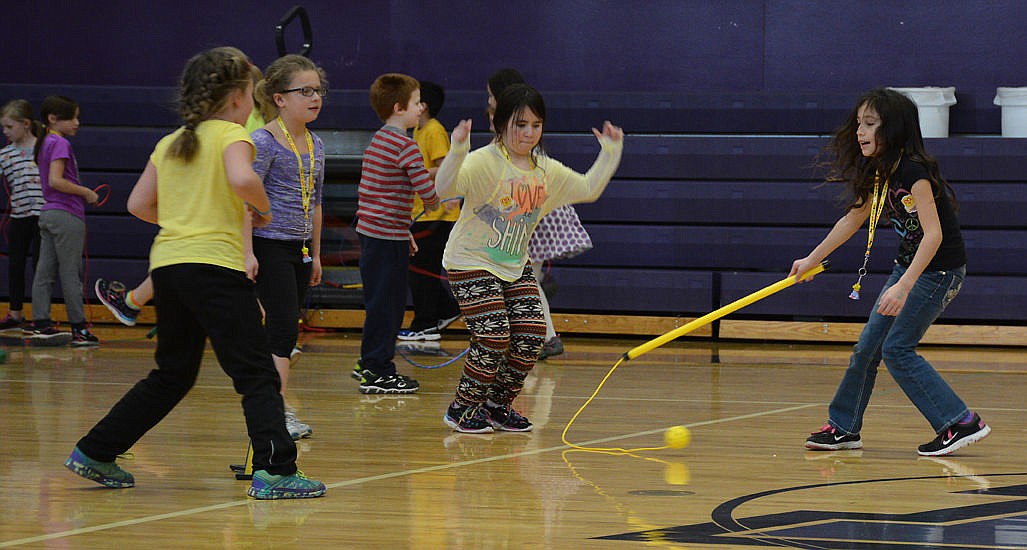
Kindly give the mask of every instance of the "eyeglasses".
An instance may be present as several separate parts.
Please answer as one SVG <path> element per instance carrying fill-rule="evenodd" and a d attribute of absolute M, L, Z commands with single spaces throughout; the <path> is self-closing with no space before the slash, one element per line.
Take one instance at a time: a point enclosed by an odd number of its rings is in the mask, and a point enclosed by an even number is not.
<path fill-rule="evenodd" d="M 305 87 L 289 89 L 279 92 L 285 94 L 283 93 L 299 92 L 302 96 L 307 97 L 312 97 L 316 94 L 322 97 L 326 96 L 328 92 L 327 88 L 322 87 L 316 88 L 308 86 L 303 86 Z"/>

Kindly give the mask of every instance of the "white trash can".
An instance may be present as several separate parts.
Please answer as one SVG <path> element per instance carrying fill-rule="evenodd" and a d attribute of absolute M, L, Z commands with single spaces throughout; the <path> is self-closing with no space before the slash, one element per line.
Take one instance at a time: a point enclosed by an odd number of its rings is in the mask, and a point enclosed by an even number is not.
<path fill-rule="evenodd" d="M 906 88 L 892 87 L 891 90 L 897 91 L 907 96 L 917 105 L 922 135 L 925 138 L 943 138 L 949 136 L 949 106 L 956 104 L 955 87 L 916 87 Z"/>
<path fill-rule="evenodd" d="M 1027 87 L 998 87 L 996 96 L 993 104 L 1001 106 L 1001 129 L 1003 137 L 1023 138 L 1027 136 Z"/>

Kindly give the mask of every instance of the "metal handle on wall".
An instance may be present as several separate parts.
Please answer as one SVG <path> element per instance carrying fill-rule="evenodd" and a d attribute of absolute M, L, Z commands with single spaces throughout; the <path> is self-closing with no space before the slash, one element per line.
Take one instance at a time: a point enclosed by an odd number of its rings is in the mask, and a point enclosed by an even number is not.
<path fill-rule="evenodd" d="M 287 12 L 275 27 L 275 39 L 279 56 L 283 56 L 288 54 L 285 43 L 284 30 L 296 17 L 299 17 L 303 33 L 303 44 L 299 54 L 308 58 L 312 47 L 312 31 L 310 21 L 307 12 L 302 6 L 296 5 Z"/>

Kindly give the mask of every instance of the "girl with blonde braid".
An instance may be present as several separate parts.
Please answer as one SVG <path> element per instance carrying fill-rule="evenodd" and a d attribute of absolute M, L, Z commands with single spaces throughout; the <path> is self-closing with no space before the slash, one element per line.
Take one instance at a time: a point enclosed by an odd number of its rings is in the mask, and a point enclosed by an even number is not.
<path fill-rule="evenodd" d="M 296 470 L 296 446 L 286 429 L 279 377 L 270 355 L 253 286 L 246 276 L 242 235 L 244 216 L 251 216 L 254 227 L 271 222 L 270 203 L 252 164 L 254 153 L 252 141 L 242 126 L 253 107 L 252 89 L 259 72 L 241 51 L 227 46 L 204 51 L 189 60 L 181 77 L 179 111 L 186 124 L 159 142 L 129 198 L 128 210 L 139 219 L 161 226 L 151 251 L 150 263 L 159 327 L 155 368 L 137 384 L 78 443 L 64 465 L 78 475 L 112 488 L 134 487 L 134 477 L 114 462 L 117 456 L 127 451 L 181 401 L 195 383 L 208 337 L 222 369 L 231 377 L 236 390 L 241 396 L 252 451 L 253 479 L 247 494 L 255 499 L 309 498 L 324 495 L 326 486 Z M 181 479 L 200 478 L 204 475 L 183 471 Z"/>

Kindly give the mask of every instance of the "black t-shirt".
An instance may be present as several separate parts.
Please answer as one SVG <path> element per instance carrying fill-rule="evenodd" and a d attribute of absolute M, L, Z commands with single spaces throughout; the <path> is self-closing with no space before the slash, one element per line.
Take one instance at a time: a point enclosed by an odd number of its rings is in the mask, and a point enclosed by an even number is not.
<path fill-rule="evenodd" d="M 922 179 L 931 182 L 942 233 L 942 243 L 926 269 L 933 271 L 953 269 L 966 264 L 966 253 L 958 221 L 950 199 L 943 188 L 939 193 L 939 184 L 930 180 L 926 167 L 904 156 L 889 183 L 887 195 L 887 207 L 892 225 L 899 236 L 899 246 L 897 262 L 906 267 L 910 265 L 924 235 L 920 222 L 915 202 L 911 192 L 914 183 Z"/>

